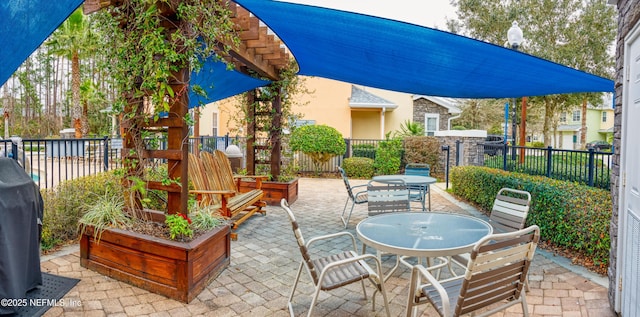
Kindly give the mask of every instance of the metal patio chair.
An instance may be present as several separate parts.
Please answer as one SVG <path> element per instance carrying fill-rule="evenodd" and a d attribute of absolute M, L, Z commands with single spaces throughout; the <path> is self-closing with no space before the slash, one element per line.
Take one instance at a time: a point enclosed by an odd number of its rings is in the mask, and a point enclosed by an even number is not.
<path fill-rule="evenodd" d="M 368 202 L 368 198 L 366 188 L 366 184 L 351 186 L 345 171 L 341 167 L 337 167 L 343 179 L 343 181 L 347 191 L 348 197 L 346 201 L 341 215 L 341 219 L 344 225 L 345 229 L 347 228 L 351 215 L 356 204 L 363 204 Z M 347 205 L 352 202 L 350 210 L 347 215 Z"/>
<path fill-rule="evenodd" d="M 439 281 L 421 265 L 413 266 L 406 312 L 406 316 L 412 316 L 416 311 L 418 305 L 429 303 L 433 306 L 440 316 L 449 317 L 475 312 L 481 309 L 496 303 L 504 303 L 499 306 L 475 316 L 488 316 L 517 304 L 521 304 L 524 316 L 528 316 L 528 311 L 525 293 L 523 289 L 528 271 L 540 236 L 540 229 L 534 225 L 524 229 L 508 233 L 489 235 L 479 241 L 474 247 L 464 275 L 454 277 Z"/>
<path fill-rule="evenodd" d="M 431 202 L 429 190 L 430 190 L 430 185 L 419 185 L 409 184 L 410 196 L 411 201 L 421 202 L 424 208 L 427 195 L 429 199 L 428 204 L 428 210 L 431 211 Z M 430 168 L 429 164 L 423 163 L 408 163 L 405 167 L 404 175 L 410 175 L 425 176 L 430 177 Z"/>
<path fill-rule="evenodd" d="M 382 295 L 387 316 L 390 316 L 388 301 L 384 286 L 384 278 L 379 260 L 372 254 L 358 255 L 354 236 L 348 232 L 342 232 L 315 237 L 306 242 L 299 227 L 295 217 L 286 200 L 282 198 L 281 206 L 286 212 L 291 222 L 292 227 L 302 258 L 287 304 L 291 317 L 293 314 L 292 300 L 303 269 L 309 273 L 315 289 L 307 316 L 311 316 L 321 291 L 327 291 L 358 282 L 361 283 L 365 299 L 366 299 L 366 292 L 364 280 L 368 279 Z M 312 245 L 318 241 L 347 237 L 352 241 L 353 249 L 313 258 L 309 252 Z M 364 260 L 375 262 L 376 270 L 372 269 Z M 372 310 L 375 310 L 375 292 L 372 298 Z"/>
<path fill-rule="evenodd" d="M 371 180 L 367 185 L 368 205 L 368 215 L 373 216 L 384 213 L 393 212 L 406 212 L 410 211 L 410 199 L 409 195 L 410 191 L 408 187 L 403 180 L 399 179 L 397 180 L 388 180 L 383 183 Z"/>
<path fill-rule="evenodd" d="M 506 233 L 520 230 L 524 228 L 527 216 L 530 208 L 531 198 L 531 194 L 526 191 L 507 188 L 503 188 L 498 191 L 490 215 L 489 222 L 497 233 Z M 452 257 L 453 262 L 465 268 L 469 259 L 469 254 L 456 255 Z M 527 291 L 529 290 L 528 281 L 525 286 Z"/>

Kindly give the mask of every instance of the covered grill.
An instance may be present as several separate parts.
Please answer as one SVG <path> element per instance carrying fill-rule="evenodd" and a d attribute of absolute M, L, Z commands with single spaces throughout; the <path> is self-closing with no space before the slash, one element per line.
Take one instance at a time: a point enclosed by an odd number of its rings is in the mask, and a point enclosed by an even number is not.
<path fill-rule="evenodd" d="M 0 157 L 0 299 L 24 299 L 28 291 L 42 284 L 42 278 L 40 266 L 40 239 L 43 214 L 43 201 L 38 187 L 24 170 L 14 159 Z M 17 307 L 0 305 L 0 314 L 14 313 Z"/>

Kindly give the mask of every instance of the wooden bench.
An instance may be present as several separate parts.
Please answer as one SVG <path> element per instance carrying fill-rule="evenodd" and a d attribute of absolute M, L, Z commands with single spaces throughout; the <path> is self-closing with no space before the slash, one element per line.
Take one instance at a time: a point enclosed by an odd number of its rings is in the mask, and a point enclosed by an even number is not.
<path fill-rule="evenodd" d="M 237 229 L 239 225 L 253 215 L 257 213 L 265 214 L 267 212 L 262 208 L 266 206 L 266 202 L 262 200 L 264 193 L 261 188 L 263 180 L 267 179 L 267 176 L 250 176 L 240 175 L 234 176 L 230 163 L 224 152 L 215 149 L 214 153 L 205 152 L 201 152 L 199 158 L 192 154 L 189 154 L 189 177 L 193 184 L 194 189 L 189 192 L 195 194 L 200 204 L 218 206 L 221 215 L 233 221 L 232 226 L 233 230 Z M 256 180 L 256 188 L 246 192 L 240 192 L 239 187 L 241 178 L 252 178 Z M 237 240 L 237 234 L 232 231 L 231 238 Z"/>

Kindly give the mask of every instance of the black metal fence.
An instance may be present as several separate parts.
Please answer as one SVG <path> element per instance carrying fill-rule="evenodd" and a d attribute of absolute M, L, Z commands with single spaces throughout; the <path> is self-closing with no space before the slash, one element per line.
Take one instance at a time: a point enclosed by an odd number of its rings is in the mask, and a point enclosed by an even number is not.
<path fill-rule="evenodd" d="M 612 153 L 592 150 L 573 150 L 555 149 L 551 147 L 541 148 L 488 144 L 479 144 L 479 154 L 483 159 L 484 166 L 533 175 L 538 175 L 560 180 L 575 182 L 604 189 L 610 189 L 610 168 L 612 164 Z"/>
<path fill-rule="evenodd" d="M 0 140 L 0 156 L 13 157 L 23 166 L 41 188 L 52 188 L 61 181 L 94 174 L 104 171 L 122 167 L 122 139 L 98 138 L 68 139 L 40 139 L 6 140 Z M 576 182 L 604 189 L 610 189 L 610 168 L 612 161 L 612 153 L 595 151 L 567 150 L 549 148 L 512 147 L 508 145 L 484 144 L 480 143 L 477 147 L 481 158 L 480 165 L 515 172 L 544 176 L 556 179 Z M 367 139 L 345 139 L 347 150 L 344 156 L 336 157 L 321 166 L 320 172 L 335 172 L 345 158 L 352 157 L 366 157 L 374 159 L 377 146 L 381 140 Z M 245 139 L 226 136 L 216 137 L 203 136 L 189 139 L 189 151 L 196 149 L 207 151 L 218 149 L 224 150 L 231 144 L 236 144 L 244 150 Z M 302 153 L 295 153 L 294 157 L 302 173 L 315 171 L 311 158 Z M 444 170 L 449 170 L 449 159 L 445 158 L 448 151 L 442 153 Z M 155 140 L 159 149 L 166 149 L 166 142 Z"/>

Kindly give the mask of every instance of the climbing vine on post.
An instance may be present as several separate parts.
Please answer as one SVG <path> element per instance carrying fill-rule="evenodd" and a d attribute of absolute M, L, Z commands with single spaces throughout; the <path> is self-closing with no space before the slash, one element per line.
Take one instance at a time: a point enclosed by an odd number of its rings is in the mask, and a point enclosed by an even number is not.
<path fill-rule="evenodd" d="M 188 91 L 191 71 L 198 70 L 206 59 L 225 55 L 231 47 L 237 46 L 239 41 L 234 31 L 230 10 L 226 3 L 215 0 L 122 0 L 115 6 L 110 6 L 99 11 L 99 26 L 108 56 L 113 56 L 110 73 L 120 94 L 113 108 L 123 113 L 124 143 L 123 156 L 126 169 L 125 185 L 130 186 L 132 179 L 145 179 L 145 165 L 155 159 L 167 160 L 168 182 L 146 182 L 150 187 L 168 191 L 168 213 L 187 213 L 187 175 L 188 125 L 191 120 L 188 115 Z M 162 137 L 167 137 L 167 149 L 160 151 L 150 141 Z M 139 212 L 142 207 L 140 203 L 140 191 L 134 191 L 133 210 Z M 193 89 L 197 92 L 203 89 Z"/>

